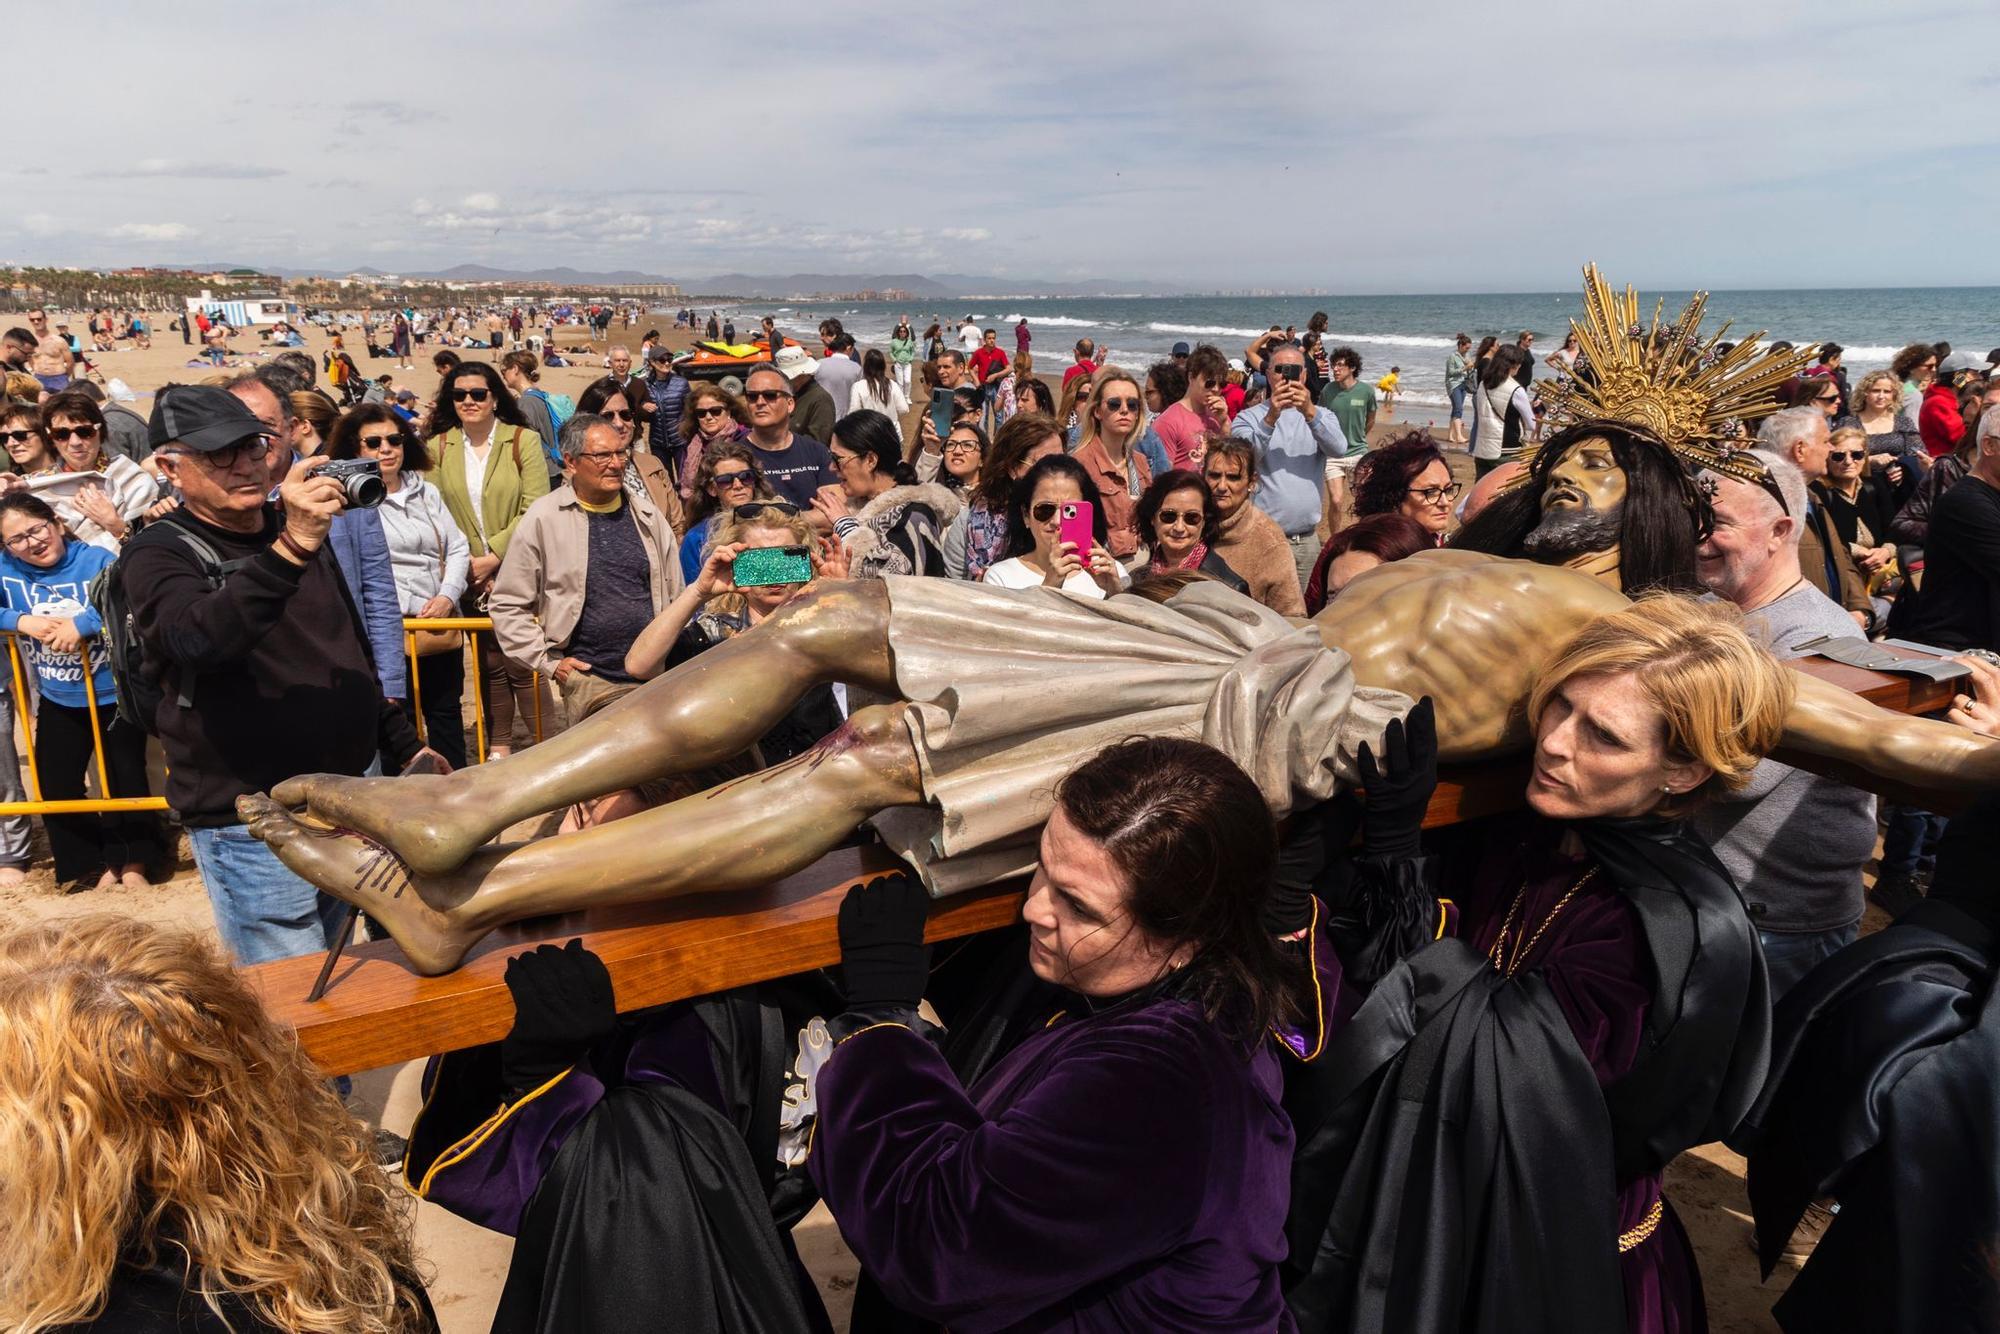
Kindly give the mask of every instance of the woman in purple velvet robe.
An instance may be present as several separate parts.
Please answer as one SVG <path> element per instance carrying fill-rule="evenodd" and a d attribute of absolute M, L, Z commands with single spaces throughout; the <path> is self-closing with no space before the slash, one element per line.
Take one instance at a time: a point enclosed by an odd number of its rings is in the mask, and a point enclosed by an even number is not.
<path fill-rule="evenodd" d="M 841 908 L 840 930 L 849 1009 L 831 1025 L 838 1043 L 817 1070 L 813 1092 L 818 1118 L 807 1166 L 852 1249 L 895 1306 L 964 1334 L 998 1330 L 1290 1330 L 1278 1282 L 1293 1136 L 1279 1102 L 1278 1046 L 1268 1038 L 1298 980 L 1261 918 L 1276 849 L 1272 820 L 1255 784 L 1220 752 L 1191 741 L 1146 738 L 1108 748 L 1062 781 L 1025 910 L 1033 971 L 1071 993 L 1067 1011 L 1000 1059 L 968 1089 L 960 1084 L 915 1015 L 928 970 L 922 931 L 928 896 L 905 876 L 855 889 Z"/>
<path fill-rule="evenodd" d="M 1768 1055 L 1769 1001 L 1754 934 L 1729 876 L 1679 818 L 1710 793 L 1740 784 L 1778 738 L 1792 684 L 1722 610 L 1664 597 L 1598 620 L 1578 635 L 1544 674 L 1529 703 L 1537 744 L 1527 798 L 1534 818 L 1493 830 L 1471 875 L 1446 881 L 1463 915 L 1459 936 L 1417 951 L 1386 973 L 1321 1063 L 1329 1075 L 1310 1105 L 1290 1099 L 1299 1136 L 1287 1296 L 1303 1331 L 1570 1331 L 1687 1334 L 1707 1328 L 1698 1272 L 1685 1235 L 1659 1192 L 1662 1168 L 1681 1149 L 1728 1135 L 1750 1108 Z"/>

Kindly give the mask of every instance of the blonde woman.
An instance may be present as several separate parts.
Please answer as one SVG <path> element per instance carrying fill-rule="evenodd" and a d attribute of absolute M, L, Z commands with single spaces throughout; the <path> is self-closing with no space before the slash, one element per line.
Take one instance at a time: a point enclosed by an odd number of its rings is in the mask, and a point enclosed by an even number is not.
<path fill-rule="evenodd" d="M 106 915 L 22 928 L 0 938 L 0 1225 L 0 1327 L 17 1334 L 54 1330 L 386 1334 L 437 1329 L 417 1273 L 408 1198 L 375 1163 L 370 1129 L 356 1120 L 213 946 L 191 934 Z"/>
<path fill-rule="evenodd" d="M 1137 377 L 1117 366 L 1105 366 L 1094 376 L 1088 399 L 1079 398 L 1080 433 L 1070 455 L 1089 472 L 1101 495 L 1109 535 L 1108 548 L 1119 561 L 1129 561 L 1143 544 L 1137 521 L 1137 505 L 1156 472 L 1140 443 L 1149 428 L 1141 382 Z"/>
<path fill-rule="evenodd" d="M 1892 371 L 1881 369 L 1864 374 L 1851 396 L 1852 412 L 1837 425 L 1859 427 L 1865 434 L 1869 468 L 1878 472 L 1894 491 L 1899 503 L 1907 500 L 1924 474 L 1927 458 L 1915 420 L 1903 407 L 1903 386 Z"/>

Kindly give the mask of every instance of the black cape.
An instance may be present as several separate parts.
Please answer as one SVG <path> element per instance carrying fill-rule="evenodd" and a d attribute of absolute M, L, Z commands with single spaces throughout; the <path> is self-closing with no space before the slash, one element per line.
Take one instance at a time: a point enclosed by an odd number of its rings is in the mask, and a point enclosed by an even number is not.
<path fill-rule="evenodd" d="M 1749 1190 L 1766 1276 L 1812 1198 L 1832 1194 L 1841 1207 L 1806 1265 L 1774 1309 L 1779 1322 L 1790 1333 L 1862 1330 L 1941 1334 L 2000 1329 L 2000 1009 L 1995 987 L 1996 943 L 1993 932 L 1946 903 L 1926 902 L 1819 966 L 1783 998 L 1776 1012 L 1772 1079 L 1734 1144 L 1749 1157 Z"/>
<path fill-rule="evenodd" d="M 1760 949 L 1734 884 L 1704 844 L 1677 822 L 1626 819 L 1574 825 L 1607 880 L 1630 900 L 1642 921 L 1655 984 L 1644 1052 L 1627 1076 L 1601 1090 L 1555 999 L 1536 972 L 1505 980 L 1463 941 L 1445 940 L 1411 954 L 1381 979 L 1346 1031 L 1286 1094 L 1297 1136 L 1286 1277 L 1288 1298 L 1302 1331 L 1397 1330 L 1416 1334 L 1526 1330 L 1591 1334 L 1625 1325 L 1624 1300 L 1616 1243 L 1616 1182 L 1654 1171 L 1691 1144 L 1723 1138 L 1739 1125 L 1763 1080 L 1769 1049 L 1768 988 Z"/>

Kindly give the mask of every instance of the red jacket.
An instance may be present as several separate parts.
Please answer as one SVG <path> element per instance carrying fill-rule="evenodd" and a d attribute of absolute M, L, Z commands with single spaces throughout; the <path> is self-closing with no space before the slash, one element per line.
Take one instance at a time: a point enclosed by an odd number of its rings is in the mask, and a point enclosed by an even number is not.
<path fill-rule="evenodd" d="M 1920 408 L 1918 424 L 1921 438 L 1929 456 L 1934 459 L 1951 454 L 1963 438 L 1965 425 L 1955 389 L 1943 382 L 1934 382 L 1925 389 Z"/>

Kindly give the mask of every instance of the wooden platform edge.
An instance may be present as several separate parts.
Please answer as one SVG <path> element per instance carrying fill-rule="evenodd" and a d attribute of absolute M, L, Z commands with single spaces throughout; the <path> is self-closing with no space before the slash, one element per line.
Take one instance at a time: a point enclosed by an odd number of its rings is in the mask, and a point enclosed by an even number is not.
<path fill-rule="evenodd" d="M 328 1074 L 353 1073 L 497 1040 L 510 1029 L 514 1012 L 503 978 L 507 957 L 536 944 L 581 936 L 608 964 L 622 1013 L 838 963 L 836 910 L 849 885 L 896 870 L 901 863 L 879 847 L 840 850 L 784 881 L 756 890 L 593 910 L 516 924 L 488 935 L 458 971 L 440 977 L 422 978 L 410 970 L 397 946 L 387 941 L 354 946 L 344 955 L 321 1001 L 304 1001 L 325 956 L 317 954 L 242 969 L 273 1018 L 295 1030 L 305 1053 Z M 1438 827 L 1520 808 L 1528 770 L 1525 757 L 1447 770 L 1425 816 L 1425 827 Z M 1815 658 L 1789 664 L 1897 712 L 1924 713 L 1948 706 L 1953 689 L 1926 679 L 1886 675 Z M 1026 884 L 1016 881 L 937 901 L 926 934 L 935 942 L 1009 925 L 1017 919 Z"/>

